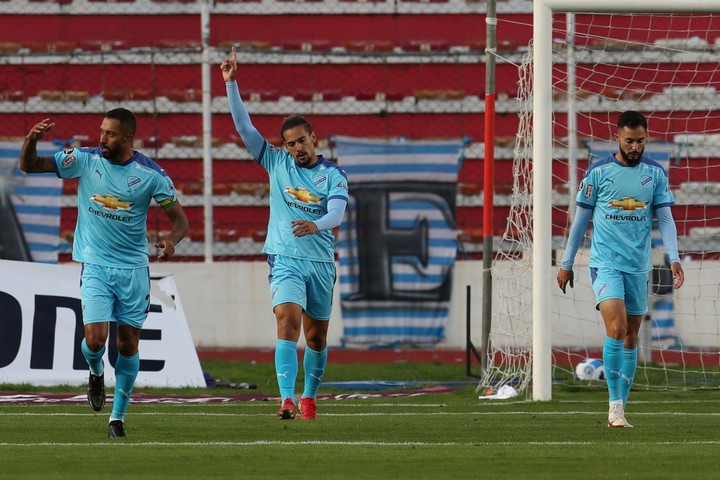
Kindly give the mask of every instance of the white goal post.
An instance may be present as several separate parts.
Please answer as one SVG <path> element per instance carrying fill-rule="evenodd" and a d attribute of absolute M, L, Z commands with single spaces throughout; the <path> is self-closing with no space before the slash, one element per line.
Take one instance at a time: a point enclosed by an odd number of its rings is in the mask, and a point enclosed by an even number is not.
<path fill-rule="evenodd" d="M 533 35 L 534 56 L 533 61 L 533 220 L 532 276 L 533 288 L 532 301 L 533 331 L 532 352 L 532 384 L 533 400 L 544 401 L 551 399 L 552 372 L 550 322 L 552 314 L 550 289 L 557 286 L 547 280 L 552 277 L 550 253 L 553 249 L 551 220 L 552 190 L 553 107 L 552 82 L 552 22 L 554 13 L 720 13 L 720 2 L 713 0 L 534 0 Z"/>

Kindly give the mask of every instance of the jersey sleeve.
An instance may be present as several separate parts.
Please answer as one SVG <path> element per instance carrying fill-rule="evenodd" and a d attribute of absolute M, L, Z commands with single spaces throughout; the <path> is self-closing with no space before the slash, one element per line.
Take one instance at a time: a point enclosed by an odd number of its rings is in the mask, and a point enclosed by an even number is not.
<path fill-rule="evenodd" d="M 347 201 L 349 188 L 348 186 L 347 175 L 344 170 L 338 167 L 339 168 L 334 169 L 331 175 L 331 181 L 332 181 L 328 196 L 328 200 L 335 199 L 341 199 Z"/>
<path fill-rule="evenodd" d="M 656 183 L 653 198 L 653 205 L 655 209 L 663 207 L 669 207 L 674 205 L 674 196 L 669 186 L 669 180 L 664 170 L 659 169 L 658 177 Z"/>
<path fill-rule="evenodd" d="M 155 190 L 152 195 L 157 204 L 164 208 L 169 206 L 177 202 L 176 190 L 172 181 L 168 175 L 164 175 L 158 174 L 156 183 Z"/>
<path fill-rule="evenodd" d="M 81 176 L 84 169 L 88 162 L 89 154 L 76 148 L 70 149 L 67 148 L 62 151 L 58 152 L 54 155 L 55 169 L 57 176 L 61 178 L 77 178 Z"/>
<path fill-rule="evenodd" d="M 576 197 L 576 204 L 582 207 L 592 209 L 596 203 L 597 199 L 596 178 L 596 168 L 587 172 L 586 173 L 580 185 L 580 187 Z"/>

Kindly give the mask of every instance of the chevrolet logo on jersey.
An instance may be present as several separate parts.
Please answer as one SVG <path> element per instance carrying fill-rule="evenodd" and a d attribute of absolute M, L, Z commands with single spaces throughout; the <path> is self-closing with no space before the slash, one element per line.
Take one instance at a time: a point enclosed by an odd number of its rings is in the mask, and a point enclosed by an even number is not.
<path fill-rule="evenodd" d="M 645 209 L 648 202 L 642 201 L 638 201 L 636 198 L 626 197 L 621 200 L 615 200 L 609 203 L 607 207 L 618 208 L 624 211 L 633 211 Z"/>
<path fill-rule="evenodd" d="M 96 194 L 91 197 L 91 200 L 103 206 L 105 209 L 119 211 L 127 211 L 132 209 L 133 202 L 127 202 L 122 200 L 118 197 L 110 194 L 107 194 L 104 196 Z"/>
<path fill-rule="evenodd" d="M 285 193 L 293 197 L 297 200 L 304 203 L 311 204 L 318 204 L 322 199 L 322 197 L 318 197 L 313 195 L 309 190 L 302 188 L 297 188 L 289 187 L 285 189 Z"/>

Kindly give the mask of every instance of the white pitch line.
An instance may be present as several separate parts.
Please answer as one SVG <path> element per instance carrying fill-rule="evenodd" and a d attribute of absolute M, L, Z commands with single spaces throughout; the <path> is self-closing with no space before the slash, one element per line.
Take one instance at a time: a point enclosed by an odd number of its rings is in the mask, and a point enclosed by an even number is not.
<path fill-rule="evenodd" d="M 350 442 L 334 441 L 274 441 L 230 442 L 140 442 L 134 443 L 110 440 L 112 441 L 90 443 L 70 442 L 66 443 L 58 442 L 19 443 L 7 442 L 1 442 L 0 447 L 121 447 L 174 446 L 269 446 L 286 445 L 290 446 L 313 445 L 342 446 L 372 446 L 383 447 L 394 446 L 421 447 L 462 446 L 466 447 L 489 446 L 575 446 L 604 445 L 605 442 L 596 441 L 568 442 L 549 441 L 545 442 L 534 441 L 520 442 L 381 442 L 359 441 Z M 666 445 L 715 445 L 720 444 L 720 440 L 715 441 L 688 441 L 630 442 L 616 442 L 615 445 L 649 445 L 653 446 Z"/>
<path fill-rule="evenodd" d="M 323 413 L 322 416 L 333 417 L 367 417 L 376 416 L 380 417 L 401 416 L 490 416 L 531 415 L 535 416 L 548 415 L 600 415 L 606 412 L 600 411 L 526 411 L 498 412 L 386 412 L 344 413 Z M 203 412 L 133 412 L 131 416 L 169 416 L 230 417 L 254 417 L 275 416 L 274 412 L 266 413 L 225 413 Z M 81 413 L 53 412 L 44 413 L 26 412 L 0 412 L 0 416 L 11 416 L 50 417 L 54 416 L 75 417 L 92 417 L 102 415 L 98 413 Z M 720 412 L 682 412 L 673 411 L 669 412 L 632 412 L 632 416 L 698 416 L 707 417 L 720 416 Z"/>

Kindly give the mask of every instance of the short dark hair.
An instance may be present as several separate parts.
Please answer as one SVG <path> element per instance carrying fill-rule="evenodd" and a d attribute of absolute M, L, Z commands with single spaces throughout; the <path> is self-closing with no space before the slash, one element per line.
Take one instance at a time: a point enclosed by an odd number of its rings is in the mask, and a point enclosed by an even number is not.
<path fill-rule="evenodd" d="M 623 112 L 619 117 L 617 123 L 618 130 L 619 130 L 625 127 L 632 128 L 642 127 L 647 130 L 647 121 L 644 115 L 640 112 L 631 110 Z"/>
<path fill-rule="evenodd" d="M 134 136 L 136 131 L 136 118 L 134 114 L 129 110 L 125 108 L 116 108 L 109 111 L 105 114 L 105 118 L 115 119 L 119 121 L 120 127 L 124 133 Z"/>
<path fill-rule="evenodd" d="M 310 124 L 305 117 L 297 114 L 291 114 L 284 119 L 280 129 L 281 138 L 285 139 L 283 133 L 288 130 L 294 128 L 298 126 L 303 126 L 308 133 L 312 133 L 313 130 Z"/>

